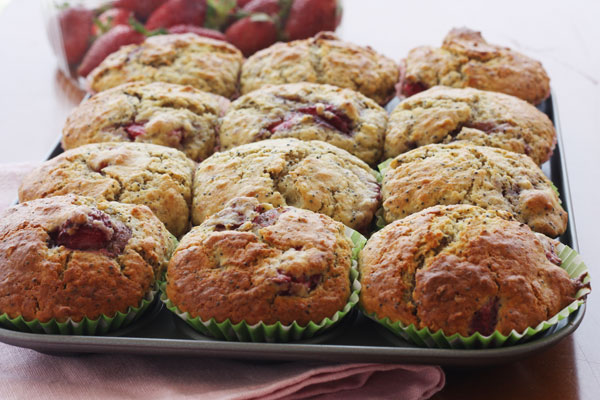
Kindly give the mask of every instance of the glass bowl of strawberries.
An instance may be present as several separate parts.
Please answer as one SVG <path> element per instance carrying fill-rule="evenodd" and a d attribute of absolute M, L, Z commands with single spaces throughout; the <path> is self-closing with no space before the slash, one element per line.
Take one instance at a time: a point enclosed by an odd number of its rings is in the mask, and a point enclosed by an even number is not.
<path fill-rule="evenodd" d="M 229 42 L 239 48 L 246 57 L 278 41 L 287 41 L 308 38 L 321 31 L 334 31 L 340 23 L 342 13 L 341 0 L 112 0 L 81 0 L 77 1 L 43 0 L 43 8 L 47 23 L 48 36 L 61 68 L 67 75 L 76 78 L 85 77 L 110 54 L 125 45 L 142 43 L 149 36 L 166 34 L 191 33 Z"/>

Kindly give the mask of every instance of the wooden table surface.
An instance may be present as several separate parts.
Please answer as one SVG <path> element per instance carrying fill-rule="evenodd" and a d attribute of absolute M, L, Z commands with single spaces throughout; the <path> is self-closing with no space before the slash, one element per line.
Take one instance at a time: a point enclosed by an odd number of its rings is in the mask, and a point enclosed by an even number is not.
<path fill-rule="evenodd" d="M 466 26 L 480 30 L 490 42 L 505 44 L 542 61 L 551 78 L 551 84 L 557 97 L 574 208 L 580 251 L 592 272 L 592 277 L 599 277 L 600 245 L 596 244 L 597 237 L 600 172 L 600 159 L 597 155 L 600 145 L 600 23 L 600 4 L 597 0 L 583 1 L 503 1 L 494 3 L 479 1 L 429 1 L 411 2 L 388 0 L 345 0 L 344 21 L 338 32 L 344 39 L 372 47 L 395 59 L 400 59 L 413 47 L 424 44 L 439 45 L 446 32 L 454 26 Z M 0 52 L 2 59 L 0 78 L 0 159 L 2 163 L 43 160 L 56 142 L 67 114 L 80 101 L 82 94 L 57 71 L 56 62 L 46 38 L 39 1 L 34 0 L 13 0 L 0 11 Z M 600 394 L 600 307 L 592 292 L 584 321 L 576 333 L 545 352 L 512 364 L 472 370 L 447 370 L 447 387 L 434 399 L 535 399 L 598 399 Z"/>

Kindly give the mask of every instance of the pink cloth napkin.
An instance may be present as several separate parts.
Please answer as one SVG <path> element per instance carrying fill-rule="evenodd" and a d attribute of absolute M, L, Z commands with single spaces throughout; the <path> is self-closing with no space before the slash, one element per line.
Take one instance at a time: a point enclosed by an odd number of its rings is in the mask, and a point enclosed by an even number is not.
<path fill-rule="evenodd" d="M 306 362 L 283 362 L 275 363 L 159 356 L 99 355 L 53 356 L 0 343 L 0 399 L 44 398 L 49 399 L 124 399 L 262 399 L 266 400 L 285 399 L 388 399 L 393 398 L 410 400 L 427 399 L 442 389 L 446 378 L 440 367 L 390 364 L 345 364 Z M 15 200 L 19 181 L 36 165 L 29 163 L 0 165 L 0 212 Z"/>

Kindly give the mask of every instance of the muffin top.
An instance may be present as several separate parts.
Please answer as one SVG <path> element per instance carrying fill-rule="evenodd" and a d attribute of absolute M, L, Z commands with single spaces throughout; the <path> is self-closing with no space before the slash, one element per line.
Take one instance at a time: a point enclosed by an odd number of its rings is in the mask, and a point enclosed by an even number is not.
<path fill-rule="evenodd" d="M 487 210 L 471 205 L 433 206 L 388 225 L 370 238 L 360 255 L 359 264 L 361 275 L 361 303 L 367 313 L 375 313 L 378 318 L 388 317 L 393 321 L 400 321 L 406 325 L 414 324 L 418 329 L 428 327 L 433 333 L 441 329 L 447 336 L 456 333 L 467 336 L 477 332 L 487 336 L 496 330 L 505 335 L 514 330 L 520 332 L 551 317 L 572 302 L 582 283 L 570 279 L 566 271 L 559 267 L 561 261 L 556 252 L 556 241 L 531 231 L 528 226 L 513 220 L 510 212 Z"/>
<path fill-rule="evenodd" d="M 220 131 L 220 143 L 222 148 L 227 149 L 243 144 L 270 138 L 292 137 L 303 140 L 322 140 L 347 151 L 372 165 L 381 159 L 387 118 L 387 112 L 372 100 L 355 91 L 334 86 L 309 83 L 295 83 L 283 85 L 268 86 L 249 93 L 234 101 L 223 119 Z"/>
<path fill-rule="evenodd" d="M 379 204 L 380 192 L 375 173 L 367 164 L 343 150 L 321 141 L 302 141 L 295 139 L 270 139 L 237 147 L 227 151 L 214 154 L 198 166 L 194 176 L 192 217 L 194 225 L 199 225 L 209 216 L 221 210 L 232 198 L 245 196 L 257 198 L 261 202 L 269 203 L 276 207 L 288 205 L 322 213 L 356 230 L 367 229 Z"/>
<path fill-rule="evenodd" d="M 389 119 L 384 148 L 385 158 L 393 157 L 399 154 L 423 145 L 458 140 L 469 140 L 475 144 L 496 147 L 528 155 L 538 164 L 542 164 L 549 159 L 556 144 L 556 132 L 550 119 L 535 107 L 517 98 L 500 93 L 488 92 L 470 88 L 458 89 L 439 86 L 430 89 L 402 101 L 392 112 Z"/>
<path fill-rule="evenodd" d="M 445 37 L 441 48 L 422 46 L 411 50 L 403 63 L 404 75 L 401 79 L 400 88 L 403 95 L 409 96 L 436 85 L 441 85 L 459 88 L 470 87 L 509 94 L 537 105 L 550 95 L 549 78 L 541 63 L 511 49 L 487 43 L 479 32 L 464 28 L 454 28 Z"/>
<path fill-rule="evenodd" d="M 394 95 L 394 86 L 398 80 L 398 66 L 394 61 L 376 52 L 369 47 L 363 47 L 339 40 L 332 32 L 321 32 L 312 38 L 284 43 L 280 42 L 258 52 L 248 58 L 242 67 L 241 78 L 241 92 L 244 94 L 269 84 L 279 84 L 299 82 L 307 82 L 329 84 L 358 91 L 380 104 L 386 104 Z"/>
<path fill-rule="evenodd" d="M 70 195 L 35 200 L 14 206 L 4 211 L 0 218 L 0 313 L 7 313 L 12 319 L 22 315 L 27 321 L 37 319 L 44 323 L 54 318 L 61 323 L 70 318 L 74 321 L 80 321 L 84 316 L 95 320 L 101 315 L 113 316 L 117 311 L 126 312 L 130 306 L 139 306 L 142 299 L 154 286 L 155 278 L 163 274 L 175 244 L 171 235 L 147 207 L 102 201 L 96 202 L 92 198 Z"/>
<path fill-rule="evenodd" d="M 139 81 L 148 82 L 166 82 L 192 86 L 198 89 L 230 98 L 237 93 L 237 81 L 243 59 L 241 52 L 233 46 L 223 41 L 202 37 L 191 33 L 181 34 L 158 35 L 147 38 L 142 44 L 123 46 L 117 51 L 108 56 L 101 64 L 92 71 L 88 77 L 89 87 L 94 91 L 99 92 L 128 82 Z"/>
<path fill-rule="evenodd" d="M 190 158 L 199 162 L 214 153 L 218 132 L 219 120 L 229 105 L 229 101 L 223 97 L 200 91 L 192 87 L 158 82 L 147 84 L 138 82 L 127 84 L 96 94 L 73 110 L 67 119 L 63 130 L 62 145 L 64 149 L 71 149 L 88 143 L 109 142 L 137 142 L 152 143 L 175 148 L 182 151 Z"/>
<path fill-rule="evenodd" d="M 24 178 L 19 189 L 19 202 L 40 198 L 70 194 L 89 196 L 93 198 L 132 204 L 142 204 L 148 206 L 175 236 L 179 237 L 189 230 L 192 183 L 192 177 L 195 166 L 182 152 L 162 146 L 142 143 L 101 143 L 82 146 L 65 152 L 41 165 Z"/>
<path fill-rule="evenodd" d="M 457 142 L 452 144 L 437 144 L 424 146 L 398 156 L 392 160 L 383 178 L 382 191 L 384 218 L 388 223 L 437 204 L 471 204 L 487 209 L 498 209 L 512 212 L 518 221 L 528 224 L 533 230 L 554 237 L 566 231 L 568 215 L 560 205 L 560 200 L 550 181 L 533 161 L 527 156 L 495 148 L 473 145 L 468 142 Z"/>
<path fill-rule="evenodd" d="M 214 317 L 218 323 L 230 318 L 232 323 L 245 322 L 252 325 L 259 322 L 291 324 L 294 320 L 301 325 L 331 317 L 347 303 L 350 292 L 350 272 L 353 243 L 345 236 L 345 226 L 324 215 L 292 207 L 273 208 L 270 204 L 260 204 L 258 200 L 246 197 L 234 199 L 222 210 L 191 230 L 182 240 L 169 264 L 167 275 L 167 296 L 179 309 L 205 321 Z"/>

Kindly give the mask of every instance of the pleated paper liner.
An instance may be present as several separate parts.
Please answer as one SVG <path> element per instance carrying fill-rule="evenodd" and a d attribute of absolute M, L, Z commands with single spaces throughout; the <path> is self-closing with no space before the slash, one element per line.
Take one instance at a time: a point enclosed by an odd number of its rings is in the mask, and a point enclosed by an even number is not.
<path fill-rule="evenodd" d="M 332 317 L 327 317 L 317 323 L 311 321 L 305 327 L 294 322 L 288 326 L 278 322 L 272 325 L 261 322 L 251 325 L 244 321 L 234 324 L 228 319 L 222 322 L 218 322 L 213 318 L 207 321 L 203 321 L 198 317 L 192 317 L 186 312 L 179 310 L 166 295 L 166 282 L 160 283 L 161 293 L 160 298 L 165 304 L 168 309 L 181 318 L 197 331 L 204 335 L 227 341 L 268 342 L 286 342 L 311 338 L 333 327 L 349 314 L 359 301 L 359 294 L 361 287 L 358 277 L 357 259 L 359 253 L 366 243 L 366 238 L 350 228 L 346 228 L 346 234 L 352 241 L 354 245 L 352 252 L 352 265 L 350 269 L 351 291 L 348 301 L 342 310 L 337 311 Z"/>
<path fill-rule="evenodd" d="M 384 211 L 382 204 L 378 209 L 375 214 L 375 222 L 376 230 L 380 230 L 387 225 L 383 216 Z M 380 185 L 383 183 L 383 179 L 386 171 L 389 167 L 389 165 L 394 158 L 390 158 L 385 161 L 377 165 L 379 172 L 378 178 L 378 182 Z"/>
<path fill-rule="evenodd" d="M 579 290 L 576 294 L 576 300 L 549 319 L 540 323 L 534 327 L 529 327 L 522 332 L 511 331 L 509 335 L 504 335 L 497 331 L 488 336 L 475 333 L 467 337 L 457 334 L 447 336 L 440 330 L 434 333 L 428 328 L 418 329 L 412 324 L 407 326 L 398 321 L 394 322 L 387 318 L 380 319 L 374 314 L 364 314 L 384 326 L 396 335 L 421 347 L 461 349 L 476 349 L 493 348 L 513 345 L 525 342 L 533 338 L 537 335 L 557 325 L 584 304 L 586 296 L 592 291 L 589 287 L 590 279 L 588 269 L 579 255 L 571 248 L 560 243 L 557 248 L 561 261 L 561 268 L 565 269 L 571 278 L 578 278 L 585 275 L 582 282 L 587 285 Z"/>
<path fill-rule="evenodd" d="M 102 315 L 96 319 L 90 319 L 85 317 L 80 321 L 76 322 L 70 319 L 64 322 L 59 322 L 53 319 L 47 322 L 41 322 L 36 319 L 31 321 L 27 321 L 21 316 L 15 318 L 11 318 L 5 313 L 0 316 L 0 324 L 9 329 L 14 329 L 25 332 L 54 334 L 73 335 L 102 335 L 115 330 L 126 327 L 140 318 L 153 302 L 159 289 L 155 288 L 141 300 L 140 305 L 135 307 L 130 306 L 127 312 L 118 312 L 112 316 Z"/>

